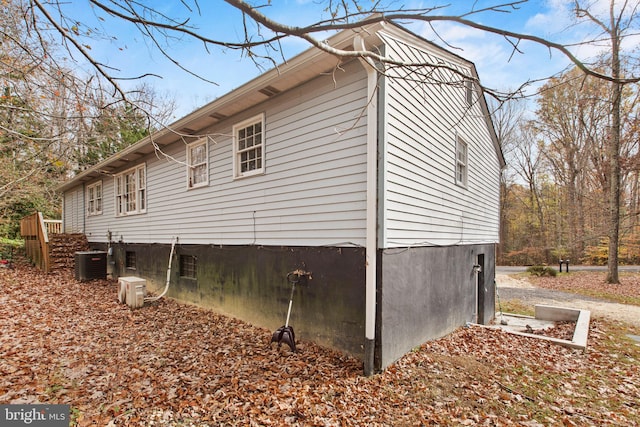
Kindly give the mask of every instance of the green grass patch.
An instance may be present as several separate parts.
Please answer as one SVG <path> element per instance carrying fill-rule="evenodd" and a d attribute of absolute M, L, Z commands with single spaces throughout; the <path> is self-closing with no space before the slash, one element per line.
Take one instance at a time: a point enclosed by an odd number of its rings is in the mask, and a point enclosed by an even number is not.
<path fill-rule="evenodd" d="M 534 308 L 524 303 L 518 299 L 508 300 L 499 302 L 496 306 L 496 311 L 502 310 L 503 313 L 509 313 L 530 316 L 534 316 L 535 312 Z"/>
<path fill-rule="evenodd" d="M 640 306 L 640 297 L 629 296 L 608 292 L 606 290 L 584 289 L 567 289 L 564 291 L 578 294 L 606 300 L 613 302 L 624 304 L 632 305 L 636 305 Z"/>

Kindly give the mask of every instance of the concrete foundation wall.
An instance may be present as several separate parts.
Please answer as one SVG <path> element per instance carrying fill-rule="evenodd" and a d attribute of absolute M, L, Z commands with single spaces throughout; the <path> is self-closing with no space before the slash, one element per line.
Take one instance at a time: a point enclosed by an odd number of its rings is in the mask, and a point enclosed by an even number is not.
<path fill-rule="evenodd" d="M 378 296 L 378 320 L 376 365 L 383 369 L 413 348 L 429 340 L 440 337 L 469 322 L 487 323 L 495 316 L 495 289 L 494 283 L 495 271 L 495 244 L 461 246 L 412 248 L 404 250 L 385 250 L 380 254 L 381 278 Z M 484 262 L 479 272 L 475 272 L 474 266 L 480 258 Z M 477 302 L 476 297 L 477 282 L 476 273 L 480 283 Z"/>
<path fill-rule="evenodd" d="M 298 338 L 311 341 L 362 358 L 364 335 L 365 262 L 364 249 L 327 247 L 313 248 L 284 247 L 189 245 L 176 245 L 172 266 L 170 287 L 167 296 L 200 305 L 274 331 L 285 323 L 291 289 L 291 285 L 286 278 L 287 273 L 298 268 L 312 272 L 312 280 L 305 285 L 296 286 L 290 322 Z M 113 254 L 109 259 L 113 277 L 136 276 L 147 279 L 149 288 L 157 294 L 164 289 L 171 245 L 151 244 L 132 244 L 114 243 Z M 181 277 L 180 255 L 192 255 L 197 258 L 197 279 Z M 135 252 L 136 269 L 126 268 L 126 252 Z M 264 339 L 268 344 L 271 334 L 266 333 Z"/>
<path fill-rule="evenodd" d="M 333 348 L 362 359 L 364 355 L 365 248 L 312 247 L 308 248 L 292 247 L 187 245 L 177 244 L 173 258 L 170 287 L 167 296 L 197 304 L 265 328 L 265 345 L 270 339 L 270 333 L 285 323 L 291 286 L 286 280 L 286 274 L 298 268 L 312 272 L 312 280 L 306 285 L 296 287 L 290 322 L 299 338 Z M 475 322 L 488 323 L 494 316 L 495 295 L 494 244 L 461 246 L 379 250 L 379 278 L 377 311 L 376 368 L 383 369 L 413 348 L 429 340 L 443 336 L 468 322 Z M 108 259 L 110 272 L 114 278 L 125 276 L 138 276 L 148 280 L 148 287 L 157 294 L 164 288 L 171 245 L 112 243 L 113 253 Z M 197 279 L 182 277 L 180 270 L 180 255 L 196 256 Z M 126 252 L 135 253 L 135 268 L 126 268 Z M 480 258 L 483 262 L 480 272 L 475 274 L 474 266 Z M 481 287 L 476 304 L 476 274 Z M 106 250 L 106 245 L 93 243 L 91 248 Z"/>

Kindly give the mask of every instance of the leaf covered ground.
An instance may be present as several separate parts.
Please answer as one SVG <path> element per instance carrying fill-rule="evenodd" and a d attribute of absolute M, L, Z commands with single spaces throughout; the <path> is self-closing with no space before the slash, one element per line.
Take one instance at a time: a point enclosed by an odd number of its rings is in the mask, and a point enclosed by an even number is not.
<path fill-rule="evenodd" d="M 307 342 L 300 343 L 298 354 L 268 346 L 272 332 L 190 305 L 164 298 L 134 311 L 116 302 L 116 283 L 107 281 L 77 282 L 68 271 L 46 275 L 28 266 L 18 265 L 13 269 L 0 269 L 0 403 L 58 403 L 71 405 L 73 424 L 81 426 L 133 426 L 294 425 L 317 426 L 408 425 L 640 425 L 640 347 L 625 339 L 626 334 L 640 333 L 621 324 L 593 318 L 587 354 L 536 340 L 478 327 L 461 328 L 446 337 L 422 345 L 380 374 L 363 378 L 361 362 Z"/>
<path fill-rule="evenodd" d="M 595 297 L 604 298 L 618 302 L 640 305 L 640 274 L 634 274 L 622 273 L 620 276 L 620 283 L 612 284 L 606 282 L 606 273 L 602 272 L 583 272 L 579 271 L 568 274 L 561 274 L 555 277 L 531 277 L 532 283 L 541 288 L 559 290 L 572 292 Z"/>

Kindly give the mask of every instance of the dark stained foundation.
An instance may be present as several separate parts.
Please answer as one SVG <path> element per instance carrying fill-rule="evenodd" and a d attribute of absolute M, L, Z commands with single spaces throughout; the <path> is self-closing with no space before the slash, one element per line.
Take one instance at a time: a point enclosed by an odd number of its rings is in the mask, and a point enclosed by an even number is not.
<path fill-rule="evenodd" d="M 176 244 L 173 259 L 168 297 L 200 305 L 274 331 L 285 323 L 291 286 L 286 277 L 288 272 L 299 269 L 311 272 L 313 277 L 308 283 L 296 287 L 290 321 L 295 330 L 297 339 L 310 340 L 363 359 L 365 343 L 365 249 L 360 247 L 291 247 L 188 245 Z M 495 290 L 494 284 L 495 244 L 388 249 L 378 251 L 377 327 L 375 345 L 375 369 L 382 369 L 421 343 L 444 335 L 467 322 L 489 323 L 494 316 Z M 130 244 L 121 242 L 111 244 L 112 251 L 108 259 L 111 277 L 135 276 L 147 279 L 148 289 L 157 294 L 164 290 L 171 244 Z M 195 277 L 188 277 L 187 265 L 181 265 L 181 257 L 190 257 L 195 263 Z M 90 244 L 93 249 L 107 250 L 106 244 Z M 474 266 L 480 259 L 483 263 L 478 274 Z"/>

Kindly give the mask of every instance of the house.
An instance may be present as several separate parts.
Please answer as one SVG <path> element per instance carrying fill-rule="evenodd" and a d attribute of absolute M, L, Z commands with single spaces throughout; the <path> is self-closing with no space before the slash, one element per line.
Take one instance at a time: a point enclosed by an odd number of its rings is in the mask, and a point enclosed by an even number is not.
<path fill-rule="evenodd" d="M 347 50 L 365 48 L 410 65 L 373 68 L 373 61 L 333 56 L 314 48 L 306 51 L 67 181 L 58 190 L 64 194 L 63 231 L 85 233 L 93 249 L 108 250 L 112 276 L 137 276 L 147 279 L 152 288 L 163 289 L 173 240 L 177 240 L 168 296 L 202 305 L 274 330 L 284 323 L 290 288 L 285 274 L 299 267 L 313 273 L 310 283 L 297 288 L 290 320 L 298 336 L 362 358 L 366 374 L 382 369 L 417 345 L 443 335 L 468 322 L 488 323 L 494 316 L 494 266 L 499 227 L 499 175 L 504 162 L 473 64 L 391 23 L 379 23 L 338 33 L 327 40 L 328 45 Z"/>

